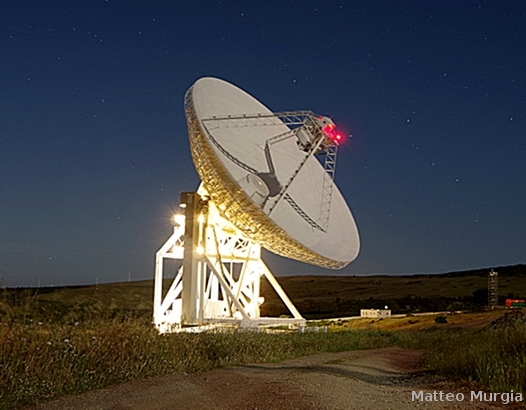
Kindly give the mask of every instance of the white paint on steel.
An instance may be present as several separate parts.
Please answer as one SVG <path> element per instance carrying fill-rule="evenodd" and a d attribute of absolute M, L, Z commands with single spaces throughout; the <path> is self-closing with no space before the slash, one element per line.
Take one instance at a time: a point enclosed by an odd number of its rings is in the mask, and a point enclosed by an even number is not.
<path fill-rule="evenodd" d="M 336 261 L 352 261 L 357 257 L 360 246 L 358 231 L 353 217 L 340 191 L 334 184 L 330 206 L 330 216 L 326 232 L 315 229 L 284 200 L 277 204 L 270 215 L 273 221 L 297 241 L 318 254 Z M 201 78 L 193 86 L 193 100 L 197 115 L 203 127 L 203 121 L 215 117 L 264 114 L 273 114 L 270 110 L 254 98 L 242 90 L 227 82 L 214 78 Z M 266 126 L 219 128 L 212 129 L 213 137 L 228 154 L 260 172 L 268 172 L 268 166 L 264 152 L 266 140 L 291 130 L 278 117 L 266 119 Z M 311 156 L 294 179 L 287 192 L 297 205 L 308 215 L 314 219 L 318 218 L 322 204 L 325 170 L 316 158 Z M 299 149 L 294 138 L 289 138 L 271 145 L 271 152 L 277 178 L 282 185 L 289 179 L 305 156 L 305 152 Z M 228 171 L 234 181 L 243 181 L 247 175 L 247 171 L 230 159 L 215 145 L 211 144 L 216 155 Z M 270 210 L 265 207 L 260 211 L 266 213 Z"/>
<path fill-rule="evenodd" d="M 184 216 L 179 216 L 172 235 L 157 253 L 156 258 L 154 301 L 154 323 L 160 333 L 179 331 L 195 330 L 195 327 L 184 327 L 185 324 L 196 325 L 203 329 L 207 326 L 224 324 L 239 325 L 243 327 L 256 327 L 260 325 L 304 325 L 305 321 L 262 260 L 260 245 L 245 238 L 234 227 L 221 217 L 213 204 L 209 202 L 208 213 L 200 218 L 204 228 L 199 230 L 198 243 L 202 244 L 202 253 L 196 257 L 198 261 L 194 272 L 184 272 L 181 266 L 163 298 L 163 278 L 165 281 L 165 260 L 182 260 L 184 252 L 184 233 L 185 229 Z M 264 298 L 260 297 L 260 280 L 262 276 L 266 277 L 294 318 L 282 318 L 260 317 L 260 305 L 264 302 Z M 198 285 L 194 300 L 196 304 L 197 320 L 191 323 L 186 323 L 182 310 L 182 296 L 183 282 L 182 278 L 184 274 L 197 275 Z M 201 187 L 200 193 L 205 194 Z"/>

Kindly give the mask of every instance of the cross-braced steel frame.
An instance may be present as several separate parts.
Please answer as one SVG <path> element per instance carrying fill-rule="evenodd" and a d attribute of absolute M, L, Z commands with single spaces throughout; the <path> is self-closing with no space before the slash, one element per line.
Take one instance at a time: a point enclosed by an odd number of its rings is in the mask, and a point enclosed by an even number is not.
<path fill-rule="evenodd" d="M 498 273 L 493 270 L 488 273 L 488 305 L 489 309 L 495 309 L 498 305 Z"/>
<path fill-rule="evenodd" d="M 184 215 L 179 215 L 173 234 L 156 254 L 154 305 L 154 324 L 161 333 L 179 331 L 200 329 L 228 324 L 244 327 L 256 327 L 262 325 L 293 325 L 303 326 L 305 321 L 290 300 L 261 258 L 261 247 L 244 236 L 221 216 L 213 204 L 208 202 L 205 206 L 194 208 L 197 212 L 188 211 L 188 204 Z M 264 275 L 289 310 L 293 318 L 260 317 L 260 306 L 264 301 L 260 294 L 260 280 Z M 183 262 L 172 280 L 165 279 L 167 263 L 170 259 Z M 195 223 L 191 231 L 198 236 L 189 234 L 188 223 Z M 165 282 L 172 282 L 164 289 Z"/>

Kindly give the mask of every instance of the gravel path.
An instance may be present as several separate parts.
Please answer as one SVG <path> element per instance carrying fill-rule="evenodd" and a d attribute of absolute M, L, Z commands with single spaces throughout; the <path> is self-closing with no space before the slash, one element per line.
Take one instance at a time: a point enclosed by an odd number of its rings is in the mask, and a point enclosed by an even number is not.
<path fill-rule="evenodd" d="M 394 348 L 336 353 L 325 353 L 286 361 L 276 364 L 248 365 L 224 368 L 196 374 L 182 374 L 135 381 L 121 385 L 76 396 L 65 397 L 43 405 L 23 408 L 29 410 L 177 410 L 218 409 L 238 410 L 273 409 L 280 410 L 299 409 L 370 409 L 381 410 L 394 409 L 494 409 L 498 408 L 515 409 L 513 404 L 503 405 L 500 400 L 494 404 L 470 400 L 470 392 L 457 388 L 446 388 L 447 383 L 422 372 L 419 366 L 421 351 Z M 430 393 L 437 391 L 463 393 L 465 398 L 463 402 L 432 401 L 412 401 L 412 391 Z"/>

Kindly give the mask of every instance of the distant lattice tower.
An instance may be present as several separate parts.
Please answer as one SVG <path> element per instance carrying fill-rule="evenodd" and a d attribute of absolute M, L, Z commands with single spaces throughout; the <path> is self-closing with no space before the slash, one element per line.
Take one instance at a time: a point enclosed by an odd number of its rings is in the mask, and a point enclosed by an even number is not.
<path fill-rule="evenodd" d="M 496 272 L 492 270 L 491 269 L 488 275 L 488 305 L 490 309 L 494 309 L 498 304 L 498 272 Z"/>

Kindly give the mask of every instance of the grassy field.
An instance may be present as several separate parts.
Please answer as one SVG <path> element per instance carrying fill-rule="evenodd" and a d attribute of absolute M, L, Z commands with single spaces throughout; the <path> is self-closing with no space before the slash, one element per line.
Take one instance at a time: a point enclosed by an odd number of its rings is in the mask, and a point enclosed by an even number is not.
<path fill-rule="evenodd" d="M 341 317 L 359 315 L 359 309 L 382 307 L 387 304 L 395 313 L 408 313 L 446 310 L 451 303 L 456 302 L 466 309 L 473 309 L 477 304 L 480 308 L 487 303 L 487 273 L 489 269 L 475 271 L 437 275 L 391 276 L 372 276 L 366 277 L 344 276 L 297 276 L 277 278 L 280 283 L 300 312 L 307 318 Z M 54 313 L 57 317 L 72 316 L 82 317 L 80 312 L 96 308 L 103 311 L 108 315 L 118 315 L 131 310 L 141 316 L 152 315 L 153 280 L 105 284 L 79 287 L 45 288 L 36 289 L 0 290 L 0 311 L 8 305 L 28 305 L 34 310 L 40 310 L 46 318 Z M 495 268 L 499 273 L 499 303 L 504 304 L 504 298 L 510 295 L 526 298 L 526 264 L 515 266 Z M 262 279 L 261 292 L 266 300 L 262 307 L 262 316 L 277 316 L 289 313 L 266 281 Z"/>
<path fill-rule="evenodd" d="M 0 410 L 13 409 L 20 405 L 45 401 L 67 394 L 79 393 L 139 378 L 182 372 L 200 371 L 233 364 L 276 361 L 322 351 L 337 351 L 394 346 L 423 349 L 426 367 L 456 380 L 465 380 L 479 383 L 487 389 L 500 392 L 526 392 L 526 315 L 507 316 L 507 320 L 497 319 L 508 311 L 503 310 L 446 315 L 423 315 L 415 313 L 406 317 L 378 320 L 364 319 L 321 321 L 311 325 L 328 325 L 328 333 L 243 333 L 235 332 L 159 335 L 151 324 L 153 289 L 152 280 L 82 287 L 4 290 L 0 291 Z M 410 300 L 419 299 L 464 301 L 486 285 L 485 273 L 468 273 L 426 277 L 298 277 L 280 278 L 281 283 L 298 307 L 320 306 L 324 309 L 336 300 L 353 302 L 355 306 L 366 307 L 389 300 Z M 526 294 L 524 270 L 515 271 L 500 275 L 500 298 L 512 292 L 517 296 Z M 264 289 L 267 304 L 273 306 L 272 295 Z"/>
<path fill-rule="evenodd" d="M 159 335 L 153 328 L 135 320 L 115 321 L 104 320 L 66 326 L 62 325 L 42 324 L 0 326 L 0 409 L 10 409 L 23 404 L 45 401 L 62 395 L 78 393 L 134 379 L 174 373 L 202 371 L 217 367 L 242 363 L 271 362 L 322 351 L 338 351 L 391 346 L 394 339 L 389 333 L 371 330 L 356 331 L 351 334 L 342 332 L 309 334 L 289 333 L 239 333 L 235 332 Z"/>
<path fill-rule="evenodd" d="M 38 322 L 26 316 L 26 323 L 21 323 L 18 318 L 11 322 L 4 318 L 0 326 L 0 410 L 12 409 L 21 405 L 45 401 L 67 394 L 79 393 L 135 379 L 182 372 L 202 371 L 221 366 L 260 362 L 272 362 L 323 351 L 331 352 L 394 346 L 423 349 L 426 367 L 456 380 L 467 380 L 481 384 L 490 390 L 501 392 L 511 391 L 526 392 L 526 323 L 523 318 L 506 321 L 505 326 L 482 328 L 482 322 L 488 323 L 498 313 L 478 313 L 464 317 L 455 314 L 455 323 L 437 324 L 433 316 L 423 318 L 419 330 L 409 329 L 404 325 L 406 318 L 366 322 L 358 320 L 332 324 L 327 333 L 282 332 L 276 333 L 233 332 L 159 335 L 146 320 L 131 318 L 106 319 L 102 315 L 70 324 Z M 477 321 L 475 326 L 461 327 L 456 324 Z M 385 330 L 394 328 L 406 330 Z"/>
<path fill-rule="evenodd" d="M 482 306 L 487 303 L 487 274 L 489 269 L 436 275 L 390 276 L 371 276 L 367 277 L 349 276 L 299 276 L 278 278 L 283 288 L 289 295 L 300 312 L 307 318 L 336 317 L 359 315 L 359 309 L 368 308 L 378 308 L 387 305 L 396 313 L 404 313 L 446 310 L 449 305 L 455 301 L 464 305 L 466 309 L 471 309 L 476 305 Z M 495 268 L 499 273 L 499 300 L 502 305 L 506 297 L 510 296 L 526 298 L 526 265 Z M 266 301 L 262 308 L 274 315 L 287 312 L 277 297 L 270 289 L 269 285 L 263 282 L 262 291 Z"/>
<path fill-rule="evenodd" d="M 449 314 L 445 315 L 440 313 L 434 314 L 402 316 L 402 317 L 380 319 L 362 318 L 343 320 L 323 320 L 311 322 L 313 325 L 326 326 L 334 330 L 371 329 L 389 331 L 396 331 L 400 330 L 409 331 L 426 330 L 430 328 L 451 329 L 457 328 L 468 329 L 480 329 L 485 327 L 498 318 L 508 312 L 502 308 L 490 311 L 455 314 Z M 437 323 L 436 318 L 440 316 L 446 318 L 446 323 Z"/>

